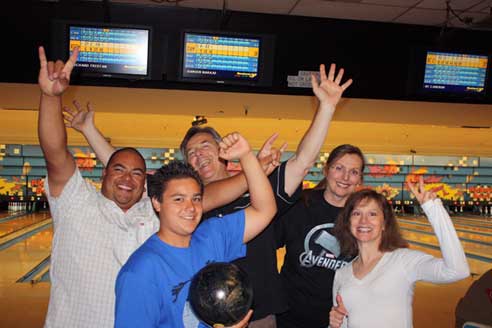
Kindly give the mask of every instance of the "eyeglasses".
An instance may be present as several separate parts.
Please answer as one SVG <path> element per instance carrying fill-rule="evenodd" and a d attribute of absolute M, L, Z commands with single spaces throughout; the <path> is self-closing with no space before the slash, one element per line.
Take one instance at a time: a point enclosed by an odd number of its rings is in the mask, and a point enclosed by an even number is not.
<path fill-rule="evenodd" d="M 337 174 L 341 174 L 346 175 L 346 174 L 348 170 L 348 174 L 353 177 L 360 177 L 362 173 L 361 173 L 360 169 L 352 168 L 353 169 L 348 169 L 344 166 L 341 164 L 335 164 L 330 166 L 330 169 L 333 169 Z"/>

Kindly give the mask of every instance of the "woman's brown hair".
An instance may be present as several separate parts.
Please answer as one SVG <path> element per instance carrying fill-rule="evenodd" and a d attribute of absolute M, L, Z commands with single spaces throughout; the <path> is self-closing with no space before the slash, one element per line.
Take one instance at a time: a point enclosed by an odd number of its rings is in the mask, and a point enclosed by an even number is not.
<path fill-rule="evenodd" d="M 357 255 L 359 251 L 357 241 L 351 232 L 350 225 L 350 219 L 353 209 L 364 201 L 374 200 L 382 211 L 384 218 L 384 229 L 382 232 L 382 238 L 378 249 L 383 252 L 392 251 L 401 248 L 408 248 L 408 243 L 402 236 L 391 206 L 386 198 L 382 195 L 371 189 L 363 189 L 354 193 L 348 198 L 344 208 L 339 215 L 334 229 L 334 233 L 338 240 L 340 245 L 341 253 L 347 256 L 353 256 Z"/>
<path fill-rule="evenodd" d="M 331 151 L 323 169 L 324 172 L 339 159 L 345 155 L 349 154 L 353 154 L 358 156 L 361 160 L 362 164 L 361 169 L 361 175 L 364 170 L 365 166 L 365 160 L 364 156 L 362 152 L 358 147 L 348 144 L 344 144 L 338 146 Z M 311 195 L 313 191 L 322 190 L 326 189 L 326 176 L 312 189 L 307 189 L 302 192 L 301 198 L 306 206 L 309 206 Z"/>

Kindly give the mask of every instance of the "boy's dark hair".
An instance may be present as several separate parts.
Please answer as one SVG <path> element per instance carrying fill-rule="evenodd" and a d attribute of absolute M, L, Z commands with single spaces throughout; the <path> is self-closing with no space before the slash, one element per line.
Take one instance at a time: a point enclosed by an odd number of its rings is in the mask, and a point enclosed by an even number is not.
<path fill-rule="evenodd" d="M 393 251 L 399 248 L 408 248 L 408 243 L 401 235 L 398 224 L 391 206 L 386 198 L 382 195 L 371 189 L 363 189 L 352 194 L 348 199 L 344 208 L 339 215 L 333 231 L 340 244 L 340 249 L 342 254 L 353 256 L 357 255 L 359 251 L 357 241 L 351 232 L 351 227 L 350 219 L 352 212 L 361 202 L 373 200 L 377 203 L 383 213 L 384 219 L 384 229 L 382 233 L 382 238 L 378 249 L 383 252 Z"/>
<path fill-rule="evenodd" d="M 190 139 L 195 135 L 199 133 L 206 133 L 212 136 L 217 143 L 217 144 L 223 139 L 220 135 L 214 128 L 210 127 L 201 127 L 195 126 L 197 127 L 192 127 L 188 130 L 183 139 L 180 145 L 180 150 L 182 155 L 185 162 L 189 161 L 188 160 L 187 158 L 186 147 Z"/>
<path fill-rule="evenodd" d="M 106 166 L 107 167 L 108 167 L 112 164 L 111 163 L 116 155 L 123 152 L 133 152 L 139 156 L 142 160 L 144 164 L 144 172 L 146 169 L 146 163 L 144 158 L 140 152 L 135 148 L 131 147 L 124 147 L 114 151 L 109 158 L 107 163 Z"/>
<path fill-rule="evenodd" d="M 168 182 L 172 180 L 179 179 L 192 178 L 199 184 L 200 188 L 200 193 L 203 194 L 204 186 L 197 172 L 188 164 L 177 160 L 175 160 L 165 165 L 164 165 L 153 174 L 147 176 L 147 183 L 148 197 L 157 199 L 160 203 L 162 200 L 162 196 L 167 186 Z"/>

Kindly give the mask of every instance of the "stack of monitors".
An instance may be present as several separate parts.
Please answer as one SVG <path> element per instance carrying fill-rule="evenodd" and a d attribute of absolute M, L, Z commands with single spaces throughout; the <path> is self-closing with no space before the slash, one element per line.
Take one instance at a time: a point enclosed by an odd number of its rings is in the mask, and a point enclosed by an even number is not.
<path fill-rule="evenodd" d="M 257 37 L 222 35 L 211 33 L 201 33 L 185 32 L 184 37 L 182 53 L 182 66 L 181 75 L 184 80 L 198 80 L 206 82 L 223 83 L 233 82 L 245 83 L 249 82 L 253 84 L 259 79 L 260 71 L 261 38 Z"/>
<path fill-rule="evenodd" d="M 488 63 L 488 55 L 463 54 L 447 52 L 428 51 L 426 57 L 426 61 L 423 87 L 424 91 L 445 93 L 468 94 L 484 94 L 486 89 L 486 83 Z"/>
<path fill-rule="evenodd" d="M 75 67 L 78 71 L 84 74 L 97 76 L 112 77 L 148 78 L 150 69 L 150 28 L 136 28 L 95 25 L 91 26 L 79 25 L 68 25 L 68 31 L 69 37 L 68 44 L 70 55 L 75 47 L 79 47 L 80 52 Z"/>

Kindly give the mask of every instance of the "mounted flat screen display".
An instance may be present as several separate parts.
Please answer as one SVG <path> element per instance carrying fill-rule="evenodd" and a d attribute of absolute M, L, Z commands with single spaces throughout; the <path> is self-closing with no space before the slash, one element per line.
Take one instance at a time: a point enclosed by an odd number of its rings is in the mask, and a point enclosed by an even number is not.
<path fill-rule="evenodd" d="M 181 80 L 188 81 L 233 84 L 260 85 L 265 83 L 265 79 L 269 79 L 271 84 L 271 67 L 267 68 L 268 73 L 265 74 L 265 53 L 271 53 L 267 57 L 273 57 L 271 55 L 272 43 L 269 39 L 262 36 L 250 36 L 242 34 L 227 34 L 208 32 L 188 32 L 183 32 L 181 56 L 181 69 L 180 76 Z M 266 59 L 270 67 L 271 65 L 271 58 Z M 269 52 L 264 50 L 269 48 Z"/>
<path fill-rule="evenodd" d="M 150 70 L 150 48 L 151 32 L 150 28 L 121 27 L 101 25 L 86 25 L 68 24 L 68 48 L 70 55 L 75 47 L 79 47 L 80 52 L 75 67 L 81 74 L 109 77 L 148 78 Z"/>
<path fill-rule="evenodd" d="M 481 94 L 485 93 L 485 89 L 488 63 L 488 56 L 484 55 L 467 54 L 463 54 L 447 52 L 427 51 L 423 87 L 423 91 L 446 93 L 458 93 Z"/>

